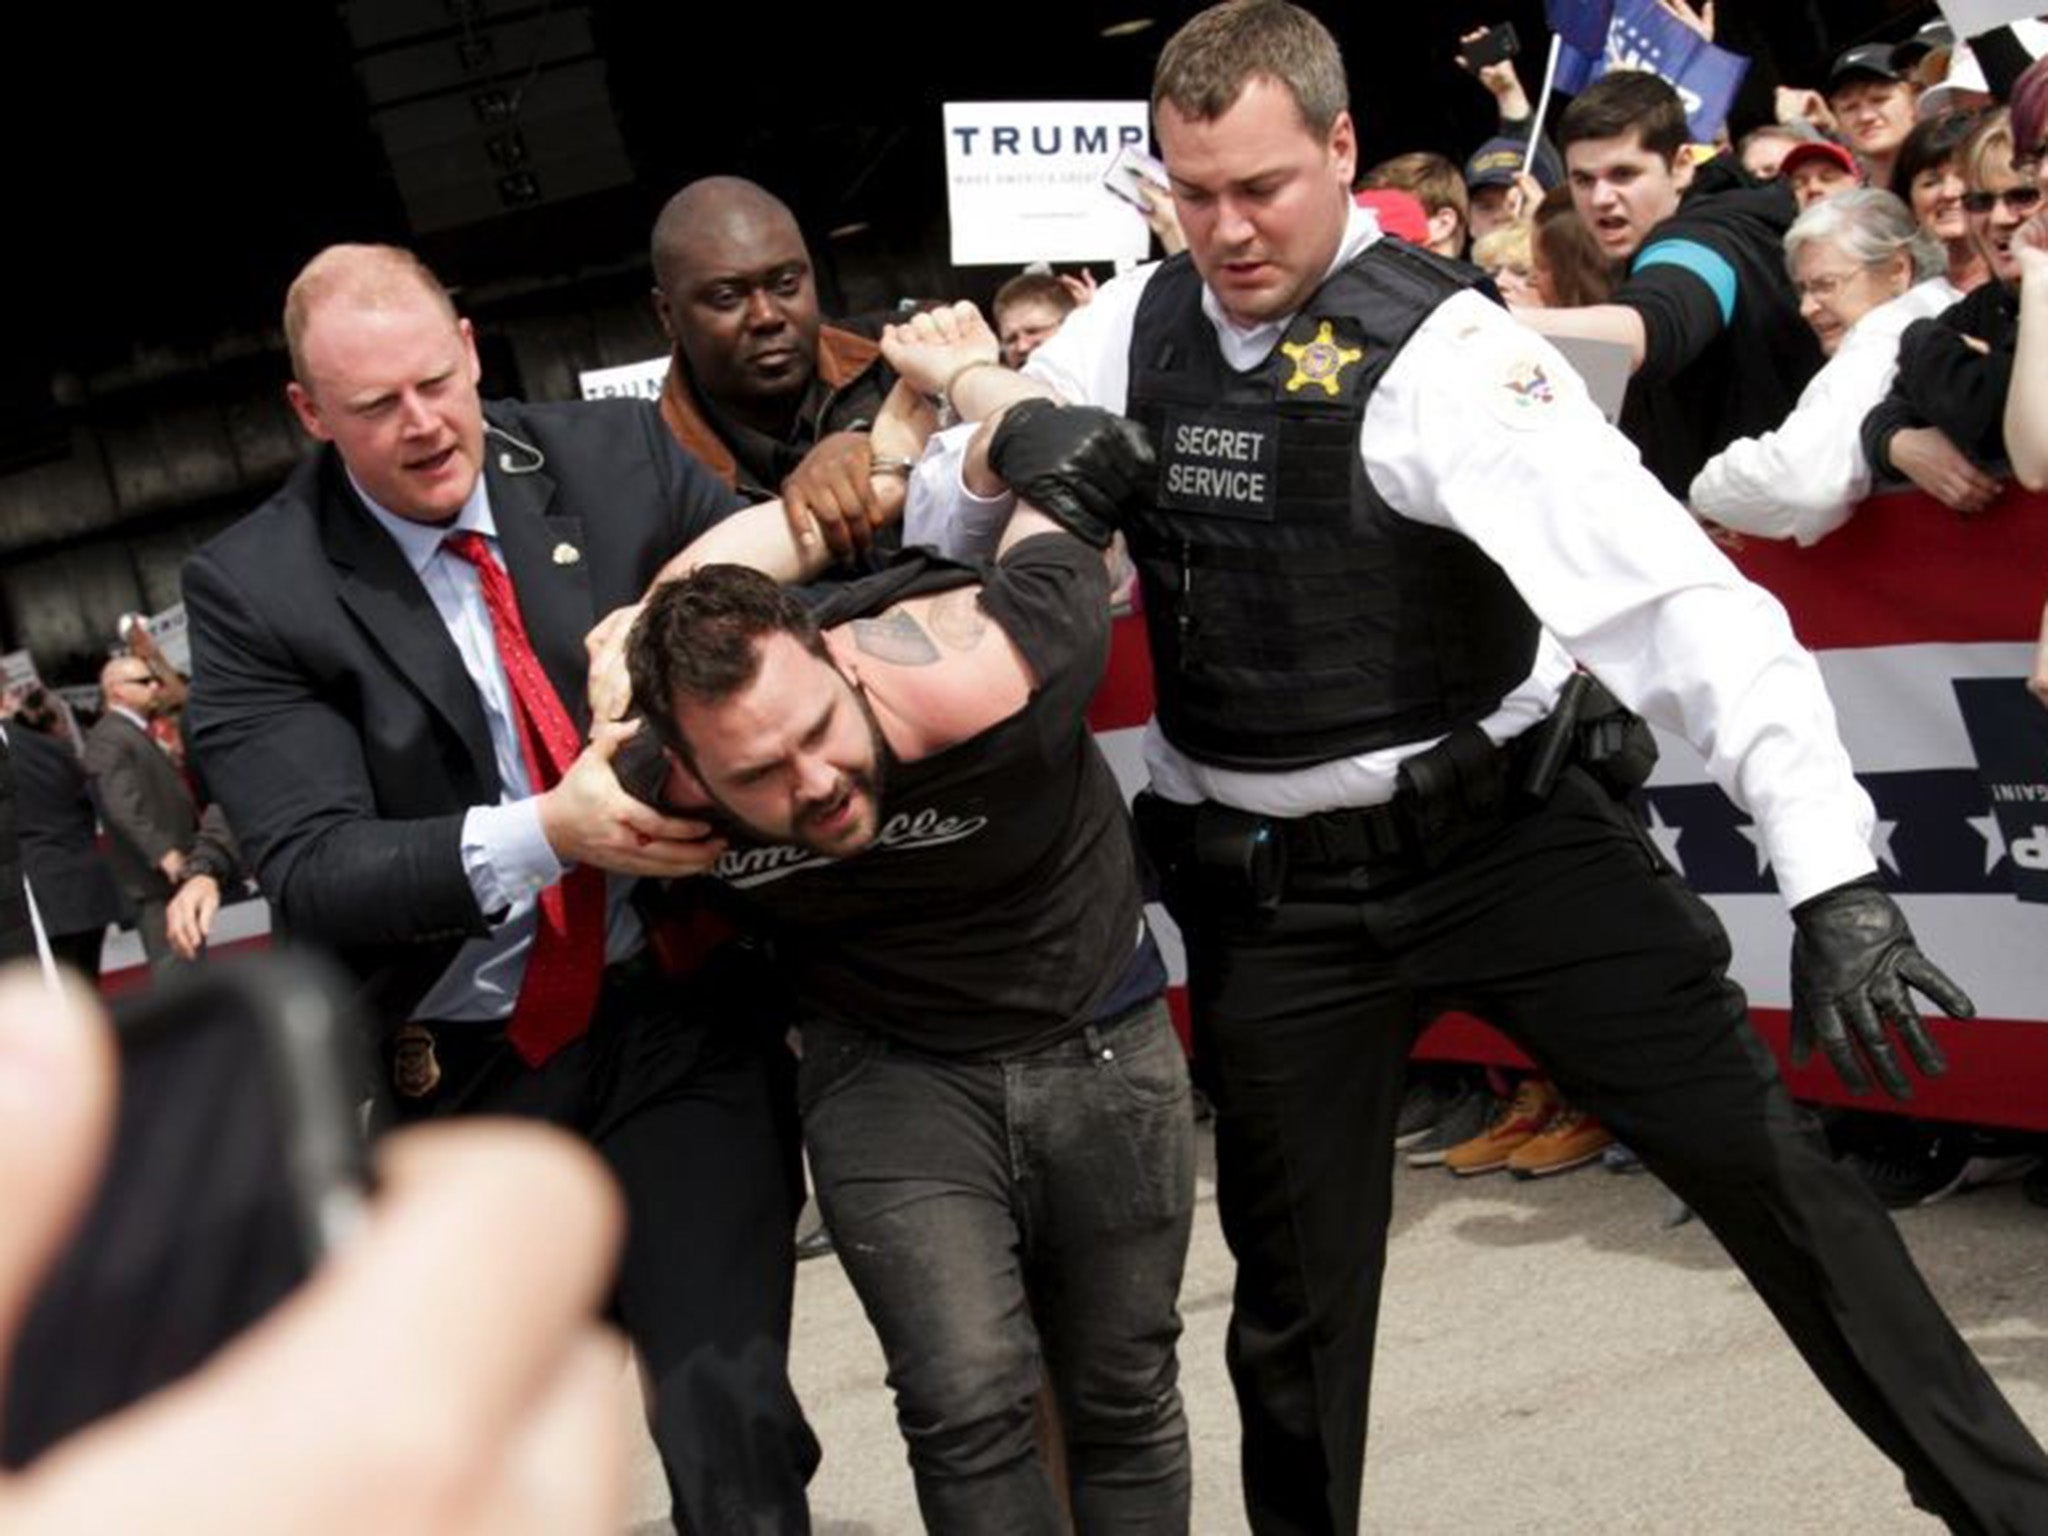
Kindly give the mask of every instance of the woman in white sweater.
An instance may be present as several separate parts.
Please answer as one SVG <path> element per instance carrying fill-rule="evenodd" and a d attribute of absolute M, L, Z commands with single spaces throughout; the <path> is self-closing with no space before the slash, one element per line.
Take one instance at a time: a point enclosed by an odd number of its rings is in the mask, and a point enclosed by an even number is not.
<path fill-rule="evenodd" d="M 1859 190 L 1836 195 L 1806 210 L 1785 235 L 1788 268 L 1801 298 L 1801 311 L 1830 360 L 1809 382 L 1791 413 L 1776 430 L 1734 442 L 1704 466 L 1690 487 L 1689 502 L 1698 517 L 1743 532 L 1811 544 L 1843 524 L 1871 485 L 1858 431 L 1864 417 L 1886 394 L 1895 373 L 1899 337 L 1910 322 L 1937 314 L 1961 296 L 1943 275 L 1945 253 L 1919 229 L 1907 206 L 1887 191 Z"/>

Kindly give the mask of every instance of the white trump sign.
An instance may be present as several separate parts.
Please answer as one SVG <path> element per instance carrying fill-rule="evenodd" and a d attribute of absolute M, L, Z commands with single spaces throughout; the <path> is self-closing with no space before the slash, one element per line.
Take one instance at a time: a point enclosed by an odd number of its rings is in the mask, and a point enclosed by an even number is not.
<path fill-rule="evenodd" d="M 670 362 L 669 355 L 664 355 L 639 362 L 583 371 L 578 374 L 579 389 L 584 400 L 619 398 L 659 401 Z"/>
<path fill-rule="evenodd" d="M 1080 102 L 947 103 L 944 112 L 952 261 L 954 265 L 1018 265 L 1038 261 L 1142 261 L 1149 251 L 1149 231 L 1140 212 L 1102 186 L 1103 174 L 1126 145 L 1144 149 L 1148 141 L 1146 102 Z"/>

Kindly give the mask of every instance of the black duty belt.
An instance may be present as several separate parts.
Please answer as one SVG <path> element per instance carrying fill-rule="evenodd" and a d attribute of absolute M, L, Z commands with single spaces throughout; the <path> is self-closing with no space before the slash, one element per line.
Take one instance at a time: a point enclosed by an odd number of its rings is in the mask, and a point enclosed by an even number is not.
<path fill-rule="evenodd" d="M 1430 868 L 1477 838 L 1495 830 L 1518 811 L 1547 797 L 1550 782 L 1533 792 L 1526 786 L 1530 767 L 1544 739 L 1541 726 L 1505 746 L 1496 746 L 1474 725 L 1455 730 L 1435 746 L 1402 762 L 1396 797 L 1378 806 L 1342 809 L 1272 822 L 1285 845 L 1290 887 L 1323 883 L 1330 872 L 1347 872 L 1351 877 L 1338 883 L 1361 889 Z"/>
<path fill-rule="evenodd" d="M 1585 673 L 1569 680 L 1549 717 L 1504 746 L 1497 746 L 1475 725 L 1463 726 L 1400 764 L 1396 796 L 1384 804 L 1290 817 L 1269 817 L 1217 804 L 1177 805 L 1145 793 L 1134 807 L 1142 838 L 1168 882 L 1210 904 L 1272 908 L 1283 896 L 1382 889 L 1433 869 L 1547 798 L 1565 765 L 1578 760 L 1619 795 L 1643 782 L 1656 754 L 1647 729 Z"/>

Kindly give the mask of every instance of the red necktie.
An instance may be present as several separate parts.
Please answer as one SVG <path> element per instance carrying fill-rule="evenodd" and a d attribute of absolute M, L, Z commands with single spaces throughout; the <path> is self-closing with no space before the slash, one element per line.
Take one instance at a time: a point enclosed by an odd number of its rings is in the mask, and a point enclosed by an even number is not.
<path fill-rule="evenodd" d="M 533 943 L 506 1036 L 528 1066 L 538 1066 L 587 1029 L 602 979 L 606 931 L 606 886 L 600 870 L 588 865 L 576 867 L 540 893 Z M 511 689 L 520 743 L 535 793 L 556 785 L 580 752 L 581 738 L 533 650 L 522 621 L 511 582 L 481 534 L 465 531 L 447 535 L 445 548 L 477 569 L 499 656 Z"/>

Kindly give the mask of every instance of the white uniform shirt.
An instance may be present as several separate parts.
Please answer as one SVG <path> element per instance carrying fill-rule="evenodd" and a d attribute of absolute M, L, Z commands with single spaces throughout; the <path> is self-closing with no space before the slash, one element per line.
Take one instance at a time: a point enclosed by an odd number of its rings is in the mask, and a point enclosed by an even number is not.
<path fill-rule="evenodd" d="M 1704 465 L 1689 489 L 1689 503 L 1698 514 L 1731 529 L 1809 546 L 1846 523 L 1855 505 L 1870 492 L 1871 472 L 1860 442 L 1862 420 L 1886 395 L 1896 374 L 1900 337 L 1911 322 L 1939 314 L 1962 296 L 1946 278 L 1935 277 L 1866 312 L 1847 332 L 1835 354 L 1808 384 L 1784 422 L 1772 432 L 1735 441 Z"/>
<path fill-rule="evenodd" d="M 1547 713 L 1576 657 L 1629 706 L 1698 746 L 1714 779 L 1760 823 L 1780 887 L 1790 904 L 1872 871 L 1872 805 L 1853 777 L 1815 661 L 1796 642 L 1777 600 L 1744 579 L 1643 467 L 1634 446 L 1607 425 L 1576 374 L 1551 345 L 1476 292 L 1448 298 L 1421 325 L 1373 390 L 1362 424 L 1361 454 L 1372 484 L 1396 513 L 1467 536 L 1500 565 L 1544 626 L 1532 672 L 1480 726 L 1497 743 L 1512 738 Z M 1288 817 L 1390 800 L 1400 760 L 1433 744 L 1428 739 L 1296 770 L 1254 774 L 1195 762 L 1168 742 L 1153 721 L 1144 748 L 1155 792 L 1183 803 L 1208 798 L 1254 812 Z M 1139 297 L 1156 266 L 1112 280 L 1032 356 L 1026 369 L 1069 401 L 1126 409 L 1129 341 Z M 919 472 L 930 504 L 905 537 L 963 554 L 980 553 L 970 539 L 998 522 L 1002 505 L 969 497 L 959 479 L 970 430 L 957 429 L 936 440 Z M 1240 371 L 1261 362 L 1282 337 L 1291 316 L 1244 331 L 1227 320 L 1206 288 L 1202 302 L 1228 364 Z M 1332 270 L 1379 236 L 1371 214 L 1355 209 Z"/>

